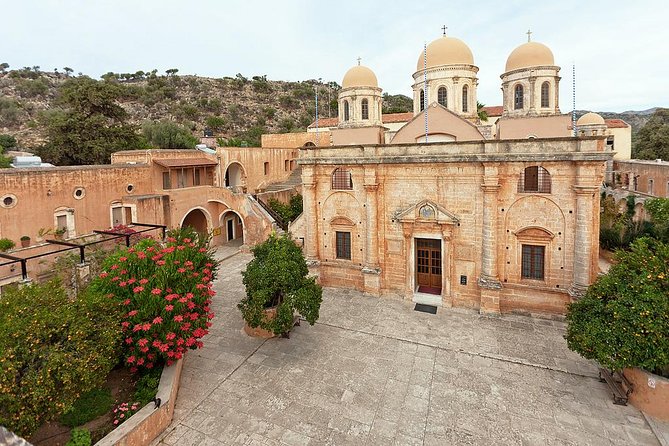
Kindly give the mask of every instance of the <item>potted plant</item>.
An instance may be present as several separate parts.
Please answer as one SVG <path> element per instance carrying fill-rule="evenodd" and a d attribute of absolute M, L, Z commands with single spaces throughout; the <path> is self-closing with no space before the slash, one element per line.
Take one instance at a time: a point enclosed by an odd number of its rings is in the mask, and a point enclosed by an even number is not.
<path fill-rule="evenodd" d="M 15 244 L 16 243 L 12 240 L 7 238 L 1 238 L 0 241 L 0 251 L 4 252 L 14 248 Z"/>
<path fill-rule="evenodd" d="M 65 232 L 66 234 L 66 228 L 56 228 L 53 232 L 55 239 L 60 240 L 62 240 L 64 237 Z"/>
<path fill-rule="evenodd" d="M 607 274 L 599 278 L 588 290 L 584 297 L 570 305 L 567 313 L 568 327 L 566 337 L 569 347 L 586 358 L 595 360 L 606 369 L 620 371 L 631 384 L 630 402 L 638 408 L 658 418 L 669 421 L 669 329 L 669 244 L 649 238 L 640 238 L 631 243 L 629 251 L 618 251 L 615 256 L 616 261 Z"/>
<path fill-rule="evenodd" d="M 20 238 L 21 246 L 25 248 L 26 247 L 30 246 L 31 242 L 31 238 L 29 236 L 25 235 Z"/>
<path fill-rule="evenodd" d="M 313 278 L 307 277 L 308 269 L 300 248 L 285 234 L 279 237 L 272 233 L 266 241 L 251 248 L 254 258 L 243 272 L 243 282 L 246 288 L 246 296 L 238 305 L 246 324 L 245 330 L 250 336 L 270 337 L 287 334 L 294 325 L 296 312 L 313 325 L 319 316 L 319 311 L 322 300 L 322 290 Z"/>

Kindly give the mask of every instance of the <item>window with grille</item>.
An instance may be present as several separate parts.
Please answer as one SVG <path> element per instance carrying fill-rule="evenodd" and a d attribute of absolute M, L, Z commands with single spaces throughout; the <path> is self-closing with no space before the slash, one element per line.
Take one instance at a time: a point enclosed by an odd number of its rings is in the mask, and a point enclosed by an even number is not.
<path fill-rule="evenodd" d="M 462 91 L 462 112 L 464 113 L 468 112 L 468 86 L 464 84 Z"/>
<path fill-rule="evenodd" d="M 420 100 L 420 111 L 423 111 L 425 106 L 425 95 L 424 90 L 421 89 L 420 92 L 419 96 Z"/>
<path fill-rule="evenodd" d="M 444 87 L 440 87 L 438 90 L 438 103 L 443 106 L 447 108 L 447 89 Z"/>
<path fill-rule="evenodd" d="M 545 246 L 529 245 L 522 244 L 522 278 L 544 280 Z"/>
<path fill-rule="evenodd" d="M 520 177 L 518 184 L 518 193 L 551 193 L 551 179 L 550 174 L 547 170 L 540 166 L 531 166 L 526 168 L 525 168 Z"/>
<path fill-rule="evenodd" d="M 353 190 L 351 172 L 347 170 L 341 168 L 337 168 L 332 175 L 332 190 Z"/>
<path fill-rule="evenodd" d="M 340 259 L 344 259 L 351 260 L 351 232 L 344 232 L 336 231 L 336 258 Z"/>
<path fill-rule="evenodd" d="M 646 193 L 653 195 L 654 193 L 654 181 L 653 179 L 649 179 L 648 182 L 648 192 Z"/>
<path fill-rule="evenodd" d="M 544 82 L 541 87 L 541 107 L 546 108 L 550 106 L 549 96 L 550 90 L 550 86 L 549 82 Z"/>
<path fill-rule="evenodd" d="M 345 99 L 344 104 L 344 121 L 348 121 L 350 117 L 349 103 Z"/>
<path fill-rule="evenodd" d="M 514 91 L 514 109 L 518 110 L 519 109 L 523 109 L 524 105 L 524 93 L 522 85 L 521 86 L 520 84 L 515 86 Z"/>
<path fill-rule="evenodd" d="M 369 119 L 369 110 L 368 101 L 367 99 L 363 99 L 361 103 L 361 109 L 362 119 Z"/>

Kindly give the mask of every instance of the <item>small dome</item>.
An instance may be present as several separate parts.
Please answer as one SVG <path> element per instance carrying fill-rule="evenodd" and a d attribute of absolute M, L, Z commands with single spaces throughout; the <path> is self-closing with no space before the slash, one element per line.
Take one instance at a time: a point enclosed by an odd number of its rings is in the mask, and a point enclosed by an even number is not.
<path fill-rule="evenodd" d="M 598 113 L 589 112 L 581 116 L 577 121 L 577 126 L 596 125 L 605 125 L 605 121 Z"/>
<path fill-rule="evenodd" d="M 527 42 L 514 49 L 509 56 L 506 63 L 506 72 L 522 68 L 537 66 L 554 66 L 554 57 L 552 52 L 546 45 L 536 42 Z"/>
<path fill-rule="evenodd" d="M 367 67 L 360 65 L 356 65 L 347 71 L 342 82 L 342 88 L 357 87 L 378 87 L 378 83 L 377 78 L 373 71 Z"/>
<path fill-rule="evenodd" d="M 474 60 L 473 55 L 470 49 L 462 40 L 452 37 L 443 36 L 430 43 L 427 47 L 427 68 L 443 65 L 465 64 L 474 65 Z M 417 71 L 423 70 L 425 66 L 425 56 L 422 50 L 417 63 Z"/>

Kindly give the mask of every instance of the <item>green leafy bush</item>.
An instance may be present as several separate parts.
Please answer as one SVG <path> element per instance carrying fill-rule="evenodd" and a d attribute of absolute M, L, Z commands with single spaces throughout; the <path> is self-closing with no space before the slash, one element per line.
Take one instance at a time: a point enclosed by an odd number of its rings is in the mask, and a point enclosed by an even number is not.
<path fill-rule="evenodd" d="M 243 282 L 246 288 L 246 296 L 238 305 L 244 319 L 251 328 L 259 327 L 277 334 L 287 333 L 292 327 L 295 311 L 313 325 L 319 316 L 319 311 L 322 300 L 322 290 L 313 278 L 307 277 L 308 269 L 300 248 L 285 234 L 279 238 L 273 234 L 266 241 L 252 248 L 254 258 L 243 272 Z M 276 318 L 267 320 L 264 310 L 276 307 Z"/>
<path fill-rule="evenodd" d="M 588 289 L 586 296 L 570 305 L 567 313 L 568 327 L 566 338 L 570 349 L 589 359 L 594 359 L 607 368 L 616 370 L 631 367 L 637 367 L 669 377 L 669 289 L 669 245 L 649 238 L 641 238 L 631 243 L 629 251 L 618 251 L 615 256 L 617 261 L 606 275 L 601 277 Z"/>
<path fill-rule="evenodd" d="M 117 362 L 120 343 L 120 315 L 118 304 L 107 296 L 85 291 L 73 300 L 68 297 L 59 281 L 53 281 L 43 285 L 30 285 L 8 290 L 0 300 L 0 395 L 0 423 L 23 437 L 29 435 L 42 423 L 58 417 L 69 409 L 81 394 L 100 385 Z"/>
<path fill-rule="evenodd" d="M 268 199 L 268 205 L 286 222 L 291 222 L 297 218 L 303 211 L 303 200 L 301 194 L 296 194 L 291 197 L 289 203 L 285 204 L 276 199 L 272 198 Z"/>
<path fill-rule="evenodd" d="M 80 428 L 76 428 L 71 431 L 71 439 L 67 442 L 65 446 L 90 446 L 92 442 L 91 435 L 87 429 L 83 428 L 79 429 Z"/>
<path fill-rule="evenodd" d="M 61 424 L 71 427 L 75 427 L 80 426 L 108 412 L 111 408 L 114 402 L 110 390 L 105 387 L 98 387 L 83 394 L 73 405 L 70 410 L 63 414 L 60 419 Z"/>
<path fill-rule="evenodd" d="M 137 381 L 135 391 L 132 398 L 142 407 L 155 398 L 159 385 L 162 372 L 162 367 L 161 367 L 150 370 L 146 370 Z"/>
<path fill-rule="evenodd" d="M 3 239 L 0 239 L 0 251 L 6 251 L 11 249 L 15 247 L 15 242 L 10 239 L 5 238 L 1 238 Z"/>
<path fill-rule="evenodd" d="M 162 149 L 193 149 L 199 141 L 188 129 L 175 123 L 165 120 L 163 121 L 153 122 L 147 121 L 142 126 L 142 133 L 151 146 Z"/>

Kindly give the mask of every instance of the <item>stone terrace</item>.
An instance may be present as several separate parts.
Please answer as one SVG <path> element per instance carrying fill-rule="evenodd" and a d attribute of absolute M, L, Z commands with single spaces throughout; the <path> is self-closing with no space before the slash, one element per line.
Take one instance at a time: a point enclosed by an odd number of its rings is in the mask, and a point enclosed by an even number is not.
<path fill-rule="evenodd" d="M 415 312 L 409 302 L 368 297 L 350 290 L 325 289 L 321 318 L 314 327 L 304 323 L 292 332 L 290 339 L 261 340 L 247 337 L 242 331 L 243 322 L 235 304 L 244 296 L 240 273 L 251 256 L 242 253 L 224 261 L 215 287 L 218 293 L 215 299 L 216 319 L 203 349 L 188 353 L 172 425 L 154 444 L 171 445 L 423 445 L 659 445 L 641 413 L 632 407 L 615 406 L 605 384 L 597 382 L 595 366 L 569 351 L 564 340 L 564 323 L 516 316 L 488 317 L 475 313 L 443 308 L 435 315 Z"/>

